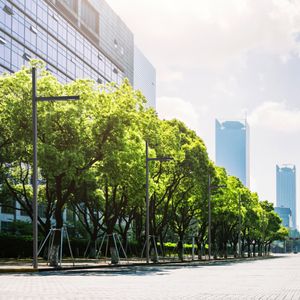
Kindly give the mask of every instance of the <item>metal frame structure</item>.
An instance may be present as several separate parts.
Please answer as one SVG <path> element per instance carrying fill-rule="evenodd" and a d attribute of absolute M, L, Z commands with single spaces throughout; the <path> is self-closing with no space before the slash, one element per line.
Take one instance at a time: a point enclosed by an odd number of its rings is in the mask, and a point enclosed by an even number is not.
<path fill-rule="evenodd" d="M 150 236 L 149 229 L 150 225 L 149 208 L 149 161 L 159 161 L 161 162 L 175 160 L 171 157 L 161 157 L 149 158 L 148 147 L 148 141 L 146 141 L 145 144 L 146 164 L 146 261 L 148 265 L 150 261 L 149 253 L 150 251 Z"/>
<path fill-rule="evenodd" d="M 38 190 L 37 173 L 38 169 L 37 152 L 37 101 L 63 101 L 74 100 L 78 100 L 81 98 L 78 96 L 65 96 L 43 97 L 37 97 L 37 83 L 36 68 L 32 67 L 32 112 L 33 134 L 33 199 L 32 204 L 33 218 L 32 223 L 33 221 L 33 268 L 38 270 L 38 203 L 37 198 Z"/>

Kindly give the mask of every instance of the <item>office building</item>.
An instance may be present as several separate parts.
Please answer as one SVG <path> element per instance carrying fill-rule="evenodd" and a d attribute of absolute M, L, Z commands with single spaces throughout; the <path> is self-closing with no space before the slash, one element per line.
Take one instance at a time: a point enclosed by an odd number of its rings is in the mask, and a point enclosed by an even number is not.
<path fill-rule="evenodd" d="M 139 49 L 135 51 L 134 42 L 134 35 L 126 25 L 104 0 L 0 0 L 0 73 L 17 71 L 33 57 L 45 61 L 47 68 L 63 83 L 79 78 L 90 78 L 99 83 L 115 82 L 119 85 L 124 78 L 128 78 L 131 84 L 142 90 L 151 105 L 155 106 L 155 70 Z M 3 207 L 0 211 L 0 218 L 5 228 L 12 220 L 30 220 L 22 211 L 13 211 Z M 135 54 L 137 58 L 134 64 Z M 152 86 L 152 91 L 148 88 Z M 135 75 L 135 66 L 137 70 Z"/>
<path fill-rule="evenodd" d="M 297 225 L 296 202 L 296 169 L 295 165 L 283 164 L 285 165 L 276 165 L 276 203 L 277 207 L 283 207 L 291 209 L 292 219 L 292 226 L 295 228 Z"/>
<path fill-rule="evenodd" d="M 28 0 L 17 0 L 13 1 L 5 0 L 0 0 L 0 72 L 6 71 L 13 72 L 18 70 L 31 58 L 38 58 L 45 61 L 49 70 L 63 82 L 69 81 L 78 78 L 91 78 L 101 83 L 112 81 L 120 83 L 125 76 L 133 83 L 133 69 L 134 39 L 132 33 L 121 20 L 103 0 Z"/>
<path fill-rule="evenodd" d="M 290 208 L 282 207 L 275 207 L 274 210 L 280 217 L 282 220 L 282 225 L 286 227 L 287 228 L 291 228 L 293 227 L 292 220 L 292 213 Z"/>
<path fill-rule="evenodd" d="M 228 174 L 238 177 L 242 182 L 245 186 L 249 187 L 249 128 L 246 120 L 240 121 L 223 121 L 215 120 L 215 159 L 217 165 L 225 168 Z"/>
<path fill-rule="evenodd" d="M 147 100 L 147 106 L 155 108 L 156 106 L 156 71 L 153 66 L 139 49 L 137 46 L 134 46 L 134 88 L 142 91 Z"/>

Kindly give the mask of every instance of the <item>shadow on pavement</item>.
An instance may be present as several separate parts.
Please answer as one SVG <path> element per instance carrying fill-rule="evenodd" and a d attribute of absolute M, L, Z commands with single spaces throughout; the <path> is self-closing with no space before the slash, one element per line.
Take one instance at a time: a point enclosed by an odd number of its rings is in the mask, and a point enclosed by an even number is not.
<path fill-rule="evenodd" d="M 57 276 L 145 276 L 168 275 L 171 271 L 181 269 L 191 269 L 209 267 L 218 267 L 222 266 L 227 267 L 232 265 L 241 264 L 247 264 L 262 260 L 260 259 L 251 259 L 241 260 L 224 260 L 208 262 L 194 262 L 178 264 L 169 265 L 165 265 L 137 266 L 118 266 L 114 268 L 103 268 L 99 269 L 95 268 L 90 269 L 52 270 L 47 271 L 32 273 L 19 273 L 11 274 L 11 276 L 19 277 L 20 276 L 40 277 Z M 281 256 L 273 256 L 266 259 L 273 259 L 278 258 Z"/>

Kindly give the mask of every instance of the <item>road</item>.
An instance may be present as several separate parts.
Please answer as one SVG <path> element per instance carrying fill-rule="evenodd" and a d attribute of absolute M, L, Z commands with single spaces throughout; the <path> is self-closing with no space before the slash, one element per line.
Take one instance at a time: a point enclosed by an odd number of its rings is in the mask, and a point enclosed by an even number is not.
<path fill-rule="evenodd" d="M 229 299 L 300 299 L 300 254 L 270 259 L 233 263 L 220 263 L 204 266 L 172 266 L 132 267 L 123 269 L 62 272 L 50 272 L 21 274 L 0 275 L 0 299 L 40 299 L 120 299 L 134 299 L 138 300 L 147 299 Z"/>

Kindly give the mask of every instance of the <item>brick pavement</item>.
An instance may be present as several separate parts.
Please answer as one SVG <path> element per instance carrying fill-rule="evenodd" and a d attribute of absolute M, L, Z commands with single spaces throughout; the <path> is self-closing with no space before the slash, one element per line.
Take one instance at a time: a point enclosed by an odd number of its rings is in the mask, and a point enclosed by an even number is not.
<path fill-rule="evenodd" d="M 155 299 L 239 299 L 300 299 L 300 255 L 290 255 L 274 259 L 232 263 L 222 263 L 206 266 L 171 266 L 130 267 L 122 269 L 62 272 L 50 272 L 22 274 L 0 275 L 0 299 L 73 299 Z"/>

